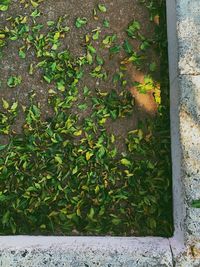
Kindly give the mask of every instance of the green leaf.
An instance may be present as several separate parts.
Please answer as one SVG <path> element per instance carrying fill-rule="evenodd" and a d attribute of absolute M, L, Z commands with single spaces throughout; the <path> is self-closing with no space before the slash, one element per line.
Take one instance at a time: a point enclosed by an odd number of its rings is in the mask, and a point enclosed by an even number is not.
<path fill-rule="evenodd" d="M 115 225 L 119 225 L 121 223 L 121 219 L 115 218 L 113 220 L 112 218 L 112 223 Z"/>
<path fill-rule="evenodd" d="M 45 81 L 48 81 L 46 82 L 50 84 L 51 82 L 51 80 L 48 76 L 44 75 L 43 77 Z"/>
<path fill-rule="evenodd" d="M 2 98 L 3 108 L 7 110 L 9 107 L 9 103 L 5 100 Z"/>
<path fill-rule="evenodd" d="M 39 10 L 35 9 L 31 14 L 30 16 L 34 18 L 37 17 L 41 16 L 40 15 L 40 14 Z"/>
<path fill-rule="evenodd" d="M 19 57 L 23 59 L 25 59 L 26 55 L 24 52 L 25 51 L 20 50 L 19 53 Z"/>
<path fill-rule="evenodd" d="M 121 46 L 120 45 L 116 45 L 116 46 L 109 48 L 110 53 L 113 54 L 119 53 L 121 49 Z"/>
<path fill-rule="evenodd" d="M 121 164 L 125 166 L 131 166 L 131 162 L 125 158 L 124 158 L 122 159 L 121 160 Z"/>
<path fill-rule="evenodd" d="M 89 51 L 93 54 L 97 53 L 96 52 L 96 49 L 95 49 L 91 44 L 87 45 L 88 52 Z"/>
<path fill-rule="evenodd" d="M 87 152 L 86 153 L 86 159 L 88 162 L 93 155 L 93 153 L 89 151 Z"/>
<path fill-rule="evenodd" d="M 72 171 L 72 173 L 73 175 L 77 173 L 78 171 L 78 166 L 76 166 Z"/>
<path fill-rule="evenodd" d="M 34 115 L 38 118 L 40 117 L 40 110 L 36 105 L 32 105 L 32 110 Z"/>
<path fill-rule="evenodd" d="M 11 1 L 12 0 L 1 0 L 0 3 L 0 11 L 7 11 L 9 7 L 9 5 Z"/>
<path fill-rule="evenodd" d="M 58 155 L 55 156 L 55 161 L 59 164 L 61 165 L 63 163 L 62 158 Z"/>
<path fill-rule="evenodd" d="M 39 4 L 36 2 L 32 0 L 31 0 L 31 4 L 34 8 L 38 7 Z"/>
<path fill-rule="evenodd" d="M 56 32 L 54 35 L 54 38 L 53 36 L 54 41 L 58 41 L 58 40 L 60 37 L 60 32 Z"/>
<path fill-rule="evenodd" d="M 88 108 L 87 104 L 85 103 L 86 104 L 82 103 L 84 104 L 79 104 L 78 107 L 79 109 L 84 111 L 85 110 Z"/>
<path fill-rule="evenodd" d="M 110 26 L 110 25 L 109 21 L 105 19 L 103 22 L 103 25 L 105 28 L 109 28 Z"/>
<path fill-rule="evenodd" d="M 107 11 L 106 6 L 102 4 L 98 4 L 98 7 L 99 11 L 103 12 L 104 13 Z"/>
<path fill-rule="evenodd" d="M 12 220 L 10 221 L 11 231 L 12 229 L 12 234 L 15 234 L 17 229 L 17 227 L 16 223 Z"/>
<path fill-rule="evenodd" d="M 133 52 L 133 48 L 132 45 L 127 41 L 129 40 L 125 40 L 123 46 L 124 49 L 127 54 L 131 54 Z"/>
<path fill-rule="evenodd" d="M 106 47 L 108 47 L 109 48 L 116 39 L 118 37 L 114 34 L 115 35 L 107 35 L 102 42 L 105 46 Z"/>
<path fill-rule="evenodd" d="M 65 90 L 65 85 L 64 81 L 59 81 L 61 82 L 57 82 L 57 89 L 62 92 L 66 91 Z"/>
<path fill-rule="evenodd" d="M 87 60 L 87 62 L 91 65 L 93 62 L 93 58 L 90 52 L 88 51 L 86 56 Z"/>
<path fill-rule="evenodd" d="M 200 200 L 195 200 L 193 201 L 191 206 L 194 208 L 200 208 Z"/>
<path fill-rule="evenodd" d="M 96 60 L 98 64 L 99 65 L 103 65 L 104 64 L 104 60 L 100 57 L 98 55 L 96 56 Z"/>
<path fill-rule="evenodd" d="M 2 221 L 3 226 L 4 225 L 7 224 L 10 218 L 10 211 L 8 210 L 3 216 Z"/>
<path fill-rule="evenodd" d="M 144 41 L 144 43 L 143 41 L 140 47 L 140 49 L 144 51 L 148 49 L 150 46 L 149 42 L 148 41 Z"/>
<path fill-rule="evenodd" d="M 156 71 L 157 66 L 158 65 L 154 62 L 150 64 L 149 67 L 150 71 L 152 72 Z"/>
<path fill-rule="evenodd" d="M 4 150 L 7 146 L 8 145 L 0 145 L 0 151 Z M 1 197 L 2 197 L 0 194 L 0 200 L 1 202 Z"/>
<path fill-rule="evenodd" d="M 29 74 L 32 75 L 33 75 L 33 70 L 34 70 L 32 62 L 29 67 Z"/>
<path fill-rule="evenodd" d="M 129 26 L 127 30 L 126 31 L 129 37 L 136 38 L 135 34 L 136 36 L 136 34 L 140 29 L 140 24 L 139 22 L 134 20 L 130 25 L 129 23 Z"/>
<path fill-rule="evenodd" d="M 94 40 L 98 40 L 99 38 L 99 33 L 101 32 L 97 31 L 93 34 L 92 39 Z"/>
<path fill-rule="evenodd" d="M 76 131 L 72 134 L 75 136 L 81 136 L 82 134 L 82 130 L 77 130 L 79 131 Z"/>
<path fill-rule="evenodd" d="M 86 85 L 83 89 L 83 93 L 85 97 L 89 95 L 90 94 L 90 90 Z"/>
<path fill-rule="evenodd" d="M 10 107 L 11 111 L 15 111 L 16 110 L 18 106 L 18 102 L 14 102 L 11 107 L 11 109 Z"/>
<path fill-rule="evenodd" d="M 88 215 L 87 215 L 89 219 L 93 220 L 94 215 L 95 213 L 94 208 L 90 208 L 90 211 Z"/>
<path fill-rule="evenodd" d="M 87 24 L 87 18 L 82 18 L 78 17 L 75 22 L 75 26 L 78 28 L 80 28 L 85 25 Z"/>
<path fill-rule="evenodd" d="M 47 25 L 50 27 L 55 25 L 55 22 L 53 21 L 47 21 Z"/>
<path fill-rule="evenodd" d="M 20 84 L 22 80 L 21 76 L 12 76 L 10 77 L 9 77 L 7 81 L 7 85 L 11 88 L 15 87 Z"/>
<path fill-rule="evenodd" d="M 9 6 L 7 5 L 1 5 L 0 3 L 0 11 L 7 11 Z"/>

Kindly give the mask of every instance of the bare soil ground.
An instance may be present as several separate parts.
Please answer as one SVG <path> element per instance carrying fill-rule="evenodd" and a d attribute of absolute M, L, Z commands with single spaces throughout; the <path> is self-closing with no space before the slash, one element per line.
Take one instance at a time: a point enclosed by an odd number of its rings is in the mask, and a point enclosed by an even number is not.
<path fill-rule="evenodd" d="M 127 37 L 126 30 L 129 24 L 134 20 L 138 21 L 141 26 L 141 34 L 147 38 L 151 39 L 154 34 L 155 22 L 150 22 L 148 10 L 141 5 L 138 0 L 132 0 L 102 1 L 100 2 L 106 5 L 108 11 L 104 14 L 98 14 L 98 19 L 94 21 L 93 14 L 93 10 L 97 7 L 98 1 L 87 0 L 83 1 L 75 1 L 71 0 L 65 1 L 58 1 L 48 0 L 46 4 L 42 4 L 40 8 L 42 15 L 38 22 L 45 24 L 50 20 L 56 20 L 61 16 L 66 15 L 66 24 L 70 27 L 70 31 L 63 40 L 62 49 L 69 49 L 74 56 L 82 56 L 84 49 L 83 45 L 85 34 L 90 33 L 99 26 L 101 28 L 100 39 L 93 43 L 99 54 L 105 61 L 104 67 L 108 75 L 108 79 L 104 81 L 100 79 L 94 79 L 89 74 L 92 68 L 88 68 L 88 73 L 85 74 L 79 86 L 83 88 L 86 84 L 93 92 L 96 88 L 105 92 L 113 89 L 121 92 L 121 86 L 119 83 L 113 84 L 113 76 L 119 69 L 120 63 L 125 57 L 125 52 L 122 50 L 111 58 L 107 50 L 103 48 L 101 44 L 103 39 L 107 35 L 117 34 L 117 44 L 122 44 Z M 41 105 L 44 119 L 51 116 L 51 111 L 48 107 L 47 103 L 48 91 L 50 88 L 41 77 L 41 73 L 38 71 L 32 76 L 28 74 L 29 65 L 35 61 L 34 54 L 27 54 L 27 58 L 23 60 L 19 58 L 18 53 L 20 45 L 10 41 L 4 51 L 3 56 L 0 62 L 0 79 L 1 83 L 0 92 L 0 97 L 12 102 L 18 100 L 20 104 L 26 106 L 29 102 L 29 95 L 33 90 L 36 94 L 36 99 Z M 147 57 L 139 71 L 130 66 L 126 74 L 127 85 L 126 88 L 131 91 L 136 103 L 134 110 L 131 116 L 114 122 L 107 120 L 106 127 L 108 131 L 116 134 L 116 142 L 119 150 L 123 151 L 125 149 L 124 142 L 128 132 L 137 128 L 138 121 L 143 119 L 147 116 L 156 114 L 157 106 L 154 99 L 152 90 L 146 94 L 140 94 L 132 85 L 133 81 L 142 82 L 144 77 L 149 72 L 149 63 L 154 62 L 159 66 L 159 58 L 153 47 L 148 50 Z M 1 14 L 1 27 L 7 23 L 6 19 L 17 14 L 25 16 L 29 12 L 15 0 L 8 12 Z M 9 88 L 7 85 L 7 78 L 12 75 L 22 75 L 22 83 L 17 88 Z M 88 21 L 87 25 L 78 30 L 75 26 L 75 19 L 78 17 L 86 17 Z M 14 129 L 17 133 L 21 131 L 21 127 L 24 121 L 22 112 L 15 125 Z M 136 51 L 139 51 L 141 43 L 136 38 L 130 41 Z M 111 23 L 108 29 L 101 26 L 106 18 Z M 155 79 L 159 79 L 159 67 L 154 75 Z M 86 116 L 88 112 L 81 112 L 80 117 Z M 82 102 L 82 95 L 80 89 L 80 98 L 78 102 Z M 80 112 L 76 110 L 72 112 Z"/>

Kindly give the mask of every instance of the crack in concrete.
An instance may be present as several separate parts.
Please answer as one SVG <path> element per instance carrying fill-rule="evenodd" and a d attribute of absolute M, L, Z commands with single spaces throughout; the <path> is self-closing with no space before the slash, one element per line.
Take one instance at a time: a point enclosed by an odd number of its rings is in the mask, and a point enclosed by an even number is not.
<path fill-rule="evenodd" d="M 168 237 L 169 246 L 171 253 L 171 255 L 172 267 L 175 267 L 176 266 L 175 259 L 172 246 L 171 245 L 170 239 Z"/>

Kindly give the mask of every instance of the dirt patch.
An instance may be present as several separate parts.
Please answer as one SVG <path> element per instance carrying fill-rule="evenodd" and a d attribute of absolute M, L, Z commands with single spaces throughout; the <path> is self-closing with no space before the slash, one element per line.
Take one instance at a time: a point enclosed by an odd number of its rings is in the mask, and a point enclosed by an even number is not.
<path fill-rule="evenodd" d="M 154 32 L 154 23 L 149 21 L 149 15 L 147 10 L 137 1 L 102 1 L 106 6 L 108 10 L 107 14 L 98 13 L 96 20 L 94 18 L 94 9 L 97 8 L 97 1 L 63 1 L 54 1 L 48 0 L 48 5 L 41 5 L 41 16 L 38 20 L 38 22 L 45 25 L 47 21 L 51 20 L 55 21 L 61 16 L 66 16 L 65 23 L 69 26 L 70 30 L 62 41 L 61 49 L 69 49 L 73 55 L 77 57 L 82 55 L 85 51 L 84 44 L 84 38 L 86 34 L 91 34 L 94 29 L 100 28 L 100 37 L 93 45 L 97 51 L 98 55 L 104 60 L 104 68 L 108 76 L 106 80 L 91 78 L 89 74 L 93 67 L 89 67 L 85 70 L 85 74 L 79 86 L 80 90 L 80 95 L 77 104 L 82 101 L 82 88 L 86 85 L 93 91 L 97 89 L 104 92 L 114 90 L 120 93 L 122 91 L 122 87 L 120 83 L 113 83 L 113 78 L 116 73 L 120 71 L 120 63 L 126 56 L 123 49 L 115 55 L 111 56 L 107 49 L 102 46 L 102 42 L 105 36 L 116 34 L 117 36 L 116 44 L 122 45 L 127 38 L 126 30 L 131 21 L 135 20 L 139 22 L 141 26 L 140 33 L 148 39 L 152 39 Z M 18 100 L 21 105 L 28 106 L 30 94 L 35 91 L 37 101 L 40 105 L 42 110 L 42 115 L 44 119 L 51 116 L 51 109 L 49 109 L 47 104 L 48 94 L 48 90 L 52 88 L 46 84 L 42 78 L 40 71 L 36 71 L 32 76 L 28 74 L 29 67 L 31 63 L 35 62 L 34 52 L 28 53 L 26 59 L 20 59 L 18 54 L 21 43 L 16 44 L 10 40 L 4 50 L 0 65 L 0 79 L 2 83 L 0 90 L 0 98 L 8 99 L 12 101 Z M 159 56 L 155 53 L 154 49 L 148 49 L 148 58 L 142 64 L 136 75 L 134 67 L 128 67 L 129 72 L 125 72 L 124 80 L 127 80 L 126 90 L 130 89 L 136 101 L 136 105 L 132 114 L 129 119 L 126 119 L 116 127 L 116 122 L 109 121 L 106 125 L 107 130 L 111 133 L 114 128 L 118 144 L 125 140 L 128 130 L 136 129 L 138 120 L 141 120 L 148 115 L 156 112 L 156 105 L 152 90 L 146 94 L 141 94 L 130 85 L 134 81 L 142 82 L 143 78 L 137 78 L 138 74 L 144 76 L 149 71 L 148 66 L 152 61 L 157 62 L 157 66 L 159 66 Z M 29 8 L 25 9 L 16 2 L 12 4 L 9 10 L 5 15 L 1 13 L 1 26 L 6 25 L 6 19 L 17 14 L 24 16 L 29 13 Z M 6 83 L 9 76 L 19 74 L 22 78 L 22 83 L 16 88 L 8 88 Z M 78 30 L 75 25 L 75 19 L 79 17 L 86 17 L 88 21 L 87 25 Z M 23 113 L 22 111 L 15 125 L 14 130 L 19 133 L 24 121 Z M 140 51 L 141 42 L 135 38 L 129 41 L 136 52 Z M 109 21 L 110 25 L 108 29 L 102 26 L 104 19 Z M 89 112 L 81 112 L 80 116 L 83 117 Z M 159 74 L 159 67 L 155 70 Z M 125 144 L 118 148 L 125 147 Z M 75 109 L 75 113 L 80 112 Z"/>
<path fill-rule="evenodd" d="M 22 0 L 12 1 L 7 12 L 0 12 L 0 43 L 2 47 L 0 66 L 0 97 L 2 101 L 0 108 L 0 174 L 2 182 L 0 188 L 0 234 L 15 233 L 21 234 L 28 233 L 92 235 L 169 235 L 171 230 L 170 217 L 171 208 L 170 181 L 170 142 L 167 110 L 161 103 L 160 88 L 160 40 L 155 32 L 159 27 L 159 4 L 154 0 L 149 6 L 145 1 L 133 0 L 101 1 L 58 1 Z"/>

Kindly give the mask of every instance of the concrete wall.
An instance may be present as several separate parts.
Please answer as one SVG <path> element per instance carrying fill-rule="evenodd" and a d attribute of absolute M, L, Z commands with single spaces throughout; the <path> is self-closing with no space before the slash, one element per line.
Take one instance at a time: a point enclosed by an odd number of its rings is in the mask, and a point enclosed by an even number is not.
<path fill-rule="evenodd" d="M 200 267 L 200 209 L 192 208 L 191 204 L 193 200 L 200 199 L 200 4 L 199 0 L 167 0 L 169 53 L 171 116 L 172 156 L 173 166 L 173 188 L 174 210 L 174 222 L 175 230 L 173 238 L 147 237 L 136 238 L 132 237 L 121 238 L 117 237 L 36 237 L 26 236 L 0 237 L 0 266 L 5 267 L 41 267 L 45 266 L 52 267 L 56 266 L 77 267 L 119 267 L 168 266 L 193 267 Z"/>

